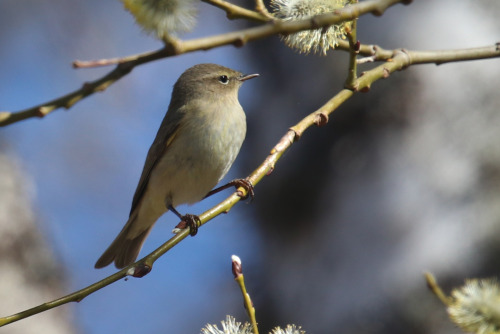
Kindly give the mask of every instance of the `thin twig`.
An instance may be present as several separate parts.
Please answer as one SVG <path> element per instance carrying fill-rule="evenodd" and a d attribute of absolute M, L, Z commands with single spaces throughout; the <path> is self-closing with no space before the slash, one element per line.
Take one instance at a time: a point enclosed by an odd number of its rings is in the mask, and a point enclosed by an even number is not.
<path fill-rule="evenodd" d="M 427 285 L 432 292 L 436 295 L 445 306 L 450 306 L 452 303 L 452 299 L 446 295 L 438 284 L 436 279 L 432 273 L 428 272 L 427 271 L 424 275 L 426 280 Z"/>
<path fill-rule="evenodd" d="M 337 10 L 333 13 L 317 15 L 307 19 L 292 21 L 285 21 L 277 20 L 261 26 L 213 36 L 183 41 L 177 41 L 176 45 L 169 52 L 165 52 L 165 48 L 161 50 L 162 58 L 180 54 L 202 50 L 206 50 L 225 45 L 243 46 L 245 43 L 277 34 L 288 34 L 304 30 L 321 28 L 351 20 L 367 13 L 376 12 L 380 15 L 380 8 L 377 1 L 368 1 L 361 4 L 355 5 Z M 86 61 L 74 61 L 73 66 L 77 68 L 105 66 L 123 63 L 132 62 L 142 57 L 157 53 L 157 51 L 123 57 Z M 364 55 L 372 55 L 377 54 L 380 60 L 385 60 L 393 54 L 383 53 L 372 45 L 364 45 L 360 47 L 360 53 Z M 348 51 L 350 50 L 348 42 L 340 41 L 336 49 Z M 406 0 L 385 0 L 391 3 L 384 6 L 384 9 L 399 2 L 403 2 Z M 219 0 L 206 0 L 215 5 L 215 3 L 220 5 L 229 3 Z"/>
<path fill-rule="evenodd" d="M 385 61 L 389 59 L 393 56 L 394 50 L 387 50 L 380 47 L 376 45 L 370 44 L 359 44 L 359 54 L 368 57 L 372 57 L 374 61 Z M 350 51 L 350 45 L 348 41 L 343 40 L 339 40 L 335 48 L 336 50 Z"/>
<path fill-rule="evenodd" d="M 226 11 L 227 18 L 232 19 L 246 19 L 258 22 L 266 22 L 270 20 L 270 19 L 262 13 L 246 9 L 223 0 L 201 0 L 225 11 Z"/>
<path fill-rule="evenodd" d="M 258 12 L 268 19 L 272 20 L 274 17 L 267 9 L 263 1 L 264 0 L 255 0 L 256 5 L 255 8 L 257 12 Z"/>
<path fill-rule="evenodd" d="M 368 56 L 370 57 L 365 57 L 357 59 L 356 61 L 358 65 L 368 63 L 373 62 L 377 59 L 376 58 L 375 56 Z"/>
<path fill-rule="evenodd" d="M 37 306 L 19 313 L 6 317 L 0 318 L 0 327 L 17 321 L 45 311 L 71 302 L 79 302 L 89 295 L 98 290 L 127 276 L 127 268 L 126 268 L 108 277 L 85 288 L 63 297 Z"/>
<path fill-rule="evenodd" d="M 242 294 L 245 308 L 248 316 L 250 320 L 252 327 L 253 334 L 259 334 L 257 321 L 256 320 L 256 311 L 250 296 L 246 288 L 242 267 L 241 259 L 238 256 L 234 255 L 232 257 L 232 270 L 233 274 Z"/>

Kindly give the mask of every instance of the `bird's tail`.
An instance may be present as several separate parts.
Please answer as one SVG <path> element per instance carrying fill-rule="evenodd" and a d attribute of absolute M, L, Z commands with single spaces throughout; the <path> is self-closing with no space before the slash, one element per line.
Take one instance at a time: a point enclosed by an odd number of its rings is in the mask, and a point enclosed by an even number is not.
<path fill-rule="evenodd" d="M 129 235 L 130 230 L 134 223 L 138 215 L 131 216 L 122 230 L 112 243 L 96 262 L 95 268 L 102 268 L 107 266 L 114 261 L 116 267 L 120 269 L 134 262 L 138 256 L 144 242 L 151 230 L 152 226 L 146 229 L 138 235 L 131 237 Z"/>

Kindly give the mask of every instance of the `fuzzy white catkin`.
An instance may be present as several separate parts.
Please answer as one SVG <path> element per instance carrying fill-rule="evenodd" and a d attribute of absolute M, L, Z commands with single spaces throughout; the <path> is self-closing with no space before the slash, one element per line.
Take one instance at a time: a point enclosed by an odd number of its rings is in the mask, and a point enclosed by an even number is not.
<path fill-rule="evenodd" d="M 480 280 L 476 279 L 466 280 L 466 285 L 452 291 L 453 302 L 448 307 L 448 312 L 451 320 L 465 331 L 478 334 L 489 334 L 500 333 L 500 288 L 496 279 L 488 279 Z"/>
<path fill-rule="evenodd" d="M 349 21 L 338 25 L 333 25 L 327 28 L 322 28 L 314 30 L 306 30 L 284 36 L 281 38 L 287 46 L 300 52 L 307 54 L 311 52 L 325 55 L 330 48 L 334 49 L 337 44 L 338 39 L 344 38 L 346 26 L 350 25 Z M 345 7 L 351 0 L 271 0 L 271 6 L 275 16 L 284 20 L 298 20 L 321 14 L 330 13 L 336 10 Z"/>
<path fill-rule="evenodd" d="M 236 319 L 234 317 L 227 315 L 226 320 L 221 322 L 223 328 L 222 330 L 218 329 L 217 325 L 213 325 L 209 324 L 204 328 L 202 330 L 202 334 L 253 334 L 252 327 L 247 321 L 244 325 L 239 322 L 236 322 Z"/>
<path fill-rule="evenodd" d="M 215 325 L 208 324 L 201 332 L 203 334 L 252 334 L 253 332 L 251 324 L 247 322 L 243 324 L 239 322 L 236 322 L 235 318 L 227 314 L 226 320 L 221 322 L 223 328 L 221 330 Z M 279 327 L 274 328 L 269 334 L 306 334 L 306 332 L 302 330 L 300 326 L 288 325 L 284 330 Z"/>
<path fill-rule="evenodd" d="M 137 23 L 147 32 L 156 35 L 159 39 L 163 39 L 170 35 L 189 31 L 195 26 L 196 22 L 197 9 L 195 5 L 196 0 L 122 0 L 125 8 L 132 13 L 135 18 Z"/>
<path fill-rule="evenodd" d="M 279 327 L 274 328 L 272 332 L 269 334 L 306 334 L 306 332 L 302 330 L 300 326 L 290 325 L 286 325 L 288 326 L 284 329 L 282 329 Z"/>

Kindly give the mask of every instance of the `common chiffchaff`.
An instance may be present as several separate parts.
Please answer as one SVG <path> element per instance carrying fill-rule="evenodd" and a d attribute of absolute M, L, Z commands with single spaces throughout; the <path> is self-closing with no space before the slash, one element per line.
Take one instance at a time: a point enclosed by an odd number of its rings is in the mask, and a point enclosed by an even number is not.
<path fill-rule="evenodd" d="M 147 156 L 142 174 L 134 196 L 128 221 L 116 238 L 95 264 L 95 268 L 102 268 L 114 262 L 117 268 L 122 268 L 135 261 L 145 240 L 158 218 L 170 209 L 185 203 L 191 204 L 200 201 L 226 174 L 236 158 L 246 134 L 246 120 L 244 112 L 238 100 L 238 91 L 244 81 L 258 76 L 258 74 L 245 75 L 234 70 L 216 64 L 199 64 L 188 69 L 179 78 L 174 86 L 169 107 Z"/>

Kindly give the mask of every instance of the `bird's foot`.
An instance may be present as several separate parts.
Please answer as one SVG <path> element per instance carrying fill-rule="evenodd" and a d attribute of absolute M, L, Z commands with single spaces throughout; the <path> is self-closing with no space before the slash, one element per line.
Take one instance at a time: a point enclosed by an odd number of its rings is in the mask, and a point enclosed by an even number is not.
<path fill-rule="evenodd" d="M 208 193 L 205 197 L 206 198 L 223 190 L 231 187 L 235 187 L 236 189 L 240 188 L 240 187 L 245 189 L 246 194 L 239 190 L 237 192 L 240 197 L 244 200 L 250 197 L 252 201 L 254 197 L 254 188 L 250 181 L 247 179 L 235 179 L 224 185 L 215 189 L 214 189 Z"/>
<path fill-rule="evenodd" d="M 175 228 L 173 232 L 176 233 L 181 229 L 184 229 L 188 227 L 190 228 L 190 234 L 191 236 L 195 236 L 197 234 L 199 226 L 201 226 L 201 222 L 200 218 L 196 215 L 190 214 L 181 215 L 173 206 L 169 205 L 168 207 L 170 211 L 171 211 L 177 216 L 181 219 L 181 221 Z"/>
<path fill-rule="evenodd" d="M 190 228 L 190 234 L 191 236 L 195 236 L 198 232 L 199 225 L 200 226 L 201 226 L 201 222 L 200 218 L 196 215 L 191 214 L 187 214 L 181 217 L 182 220 L 181 223 L 185 221 L 186 225 Z"/>
<path fill-rule="evenodd" d="M 247 179 L 236 179 L 229 182 L 229 185 L 234 186 L 237 190 L 238 195 L 240 196 L 242 200 L 245 200 L 249 198 L 251 202 L 254 198 L 255 193 L 254 192 L 254 188 L 251 182 Z M 237 189 L 241 187 L 241 188 L 245 188 L 244 189 L 246 193 L 245 195 L 241 190 Z"/>

